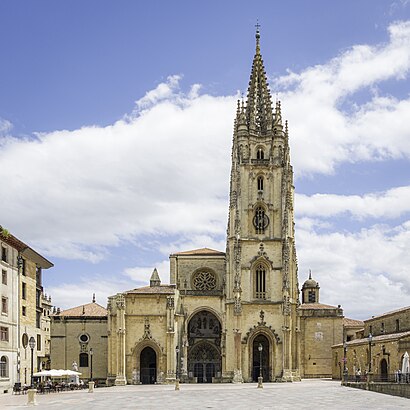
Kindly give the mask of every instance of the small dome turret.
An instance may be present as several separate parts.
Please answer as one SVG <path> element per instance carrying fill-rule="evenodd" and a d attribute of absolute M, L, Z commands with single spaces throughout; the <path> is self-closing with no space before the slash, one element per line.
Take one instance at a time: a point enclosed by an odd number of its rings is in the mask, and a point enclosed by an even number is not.
<path fill-rule="evenodd" d="M 302 287 L 302 303 L 318 303 L 319 301 L 319 288 L 320 290 L 319 284 L 316 280 L 312 279 L 311 270 L 309 270 L 309 277 L 304 283 Z"/>

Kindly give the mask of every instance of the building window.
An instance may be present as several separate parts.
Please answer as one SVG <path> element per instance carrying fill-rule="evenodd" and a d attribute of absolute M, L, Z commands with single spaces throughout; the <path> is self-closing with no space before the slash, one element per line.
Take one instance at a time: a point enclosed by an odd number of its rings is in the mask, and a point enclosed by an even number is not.
<path fill-rule="evenodd" d="M 255 272 L 255 297 L 258 299 L 266 299 L 266 271 L 263 265 L 258 265 Z"/>
<path fill-rule="evenodd" d="M 21 258 L 22 275 L 25 276 L 26 276 L 26 260 L 23 258 Z"/>
<path fill-rule="evenodd" d="M 36 311 L 36 327 L 39 328 L 41 327 L 41 311 L 39 312 L 40 311 Z"/>
<path fill-rule="evenodd" d="M 42 284 L 42 268 L 38 266 L 36 266 L 36 282 L 37 286 L 41 286 Z"/>
<path fill-rule="evenodd" d="M 87 367 L 89 366 L 88 361 L 89 363 L 88 356 L 89 358 L 88 353 L 80 353 L 79 358 L 79 367 Z"/>
<path fill-rule="evenodd" d="M 213 290 L 215 289 L 217 284 L 215 275 L 212 272 L 208 271 L 199 271 L 194 275 L 193 280 L 193 286 L 195 290 L 205 291 L 209 290 Z"/>
<path fill-rule="evenodd" d="M 6 270 L 2 270 L 2 284 L 7 285 L 7 272 Z"/>
<path fill-rule="evenodd" d="M 269 219 L 265 213 L 265 211 L 262 207 L 258 207 L 255 212 L 254 220 L 253 221 L 256 231 L 257 234 L 263 234 L 265 230 L 269 223 Z"/>
<path fill-rule="evenodd" d="M 41 338 L 41 334 L 37 334 L 37 344 L 36 342 L 37 351 L 40 351 L 42 349 Z"/>
<path fill-rule="evenodd" d="M 7 262 L 7 248 L 4 246 L 0 247 L 2 248 L 2 261 Z"/>
<path fill-rule="evenodd" d="M 9 377 L 8 366 L 8 360 L 6 356 L 2 356 L 0 359 L 0 378 L 7 378 Z"/>
<path fill-rule="evenodd" d="M 400 330 L 400 324 L 399 319 L 396 319 L 396 332 L 399 332 Z"/>
<path fill-rule="evenodd" d="M 257 151 L 257 159 L 259 160 L 263 160 L 264 158 L 264 152 L 262 148 L 258 148 Z"/>
<path fill-rule="evenodd" d="M 22 306 L 22 315 L 25 316 L 26 316 L 26 306 Z"/>
<path fill-rule="evenodd" d="M 370 325 L 369 328 L 369 334 L 370 334 L 374 333 L 372 331 L 372 325 Z"/>
<path fill-rule="evenodd" d="M 385 331 L 385 329 L 384 322 L 381 322 L 381 333 L 384 333 Z"/>
<path fill-rule="evenodd" d="M 264 178 L 261 176 L 260 175 L 257 179 L 257 183 L 258 191 L 263 191 L 264 187 Z"/>
<path fill-rule="evenodd" d="M 27 296 L 27 288 L 26 283 L 22 282 L 22 299 L 26 300 Z"/>
<path fill-rule="evenodd" d="M 9 331 L 8 327 L 0 327 L 0 341 L 3 341 L 8 342 L 9 340 Z"/>
<path fill-rule="evenodd" d="M 2 297 L 1 312 L 3 314 L 7 315 L 8 313 L 8 298 L 4 297 Z"/>
<path fill-rule="evenodd" d="M 89 341 L 89 335 L 87 334 L 81 334 L 79 337 L 80 342 L 83 343 L 88 343 Z"/>
<path fill-rule="evenodd" d="M 311 303 L 315 303 L 316 301 L 316 292 L 313 290 L 309 290 L 308 293 L 308 302 Z"/>

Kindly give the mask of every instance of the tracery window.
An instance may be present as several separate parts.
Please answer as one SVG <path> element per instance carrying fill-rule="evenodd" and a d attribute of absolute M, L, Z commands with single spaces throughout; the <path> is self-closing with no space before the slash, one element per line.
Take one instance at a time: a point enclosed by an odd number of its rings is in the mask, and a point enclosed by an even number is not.
<path fill-rule="evenodd" d="M 263 160 L 264 158 L 264 152 L 262 148 L 258 148 L 257 151 L 257 159 L 259 160 Z"/>
<path fill-rule="evenodd" d="M 256 229 L 256 233 L 259 234 L 265 233 L 264 232 L 267 227 L 269 223 L 269 219 L 265 213 L 265 212 L 264 208 L 260 206 L 256 209 L 254 218 L 253 222 Z"/>
<path fill-rule="evenodd" d="M 255 273 L 255 297 L 258 299 L 266 299 L 266 272 L 265 267 L 261 264 L 257 266 Z"/>
<path fill-rule="evenodd" d="M 195 290 L 199 290 L 203 291 L 210 290 L 214 290 L 216 287 L 216 278 L 214 273 L 210 272 L 211 271 L 203 270 L 205 271 L 200 271 L 196 273 L 193 279 L 193 286 Z"/>
<path fill-rule="evenodd" d="M 258 191 L 263 191 L 264 187 L 264 178 L 261 176 L 260 175 L 257 179 L 257 183 Z"/>

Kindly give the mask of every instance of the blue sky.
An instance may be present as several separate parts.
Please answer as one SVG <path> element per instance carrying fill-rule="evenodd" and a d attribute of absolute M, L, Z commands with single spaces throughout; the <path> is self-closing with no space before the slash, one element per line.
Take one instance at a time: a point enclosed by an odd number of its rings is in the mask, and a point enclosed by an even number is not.
<path fill-rule="evenodd" d="M 349 317 L 364 318 L 409 304 L 410 194 L 410 96 L 410 0 L 372 1 L 211 1 L 203 2 L 181 1 L 0 1 L 0 43 L 2 54 L 0 69 L 0 173 L 2 177 L 1 224 L 54 262 L 55 267 L 44 275 L 45 288 L 57 306 L 68 307 L 91 301 L 93 291 L 97 294 L 97 301 L 104 305 L 108 295 L 144 284 L 156 265 L 164 283 L 168 281 L 168 255 L 172 252 L 206 246 L 224 251 L 231 140 L 236 98 L 246 92 L 255 45 L 255 22 L 260 19 L 262 52 L 273 95 L 282 99 L 283 115 L 289 122 L 296 191 L 296 226 L 300 284 L 307 278 L 309 268 L 321 286 L 321 302 L 342 306 Z"/>

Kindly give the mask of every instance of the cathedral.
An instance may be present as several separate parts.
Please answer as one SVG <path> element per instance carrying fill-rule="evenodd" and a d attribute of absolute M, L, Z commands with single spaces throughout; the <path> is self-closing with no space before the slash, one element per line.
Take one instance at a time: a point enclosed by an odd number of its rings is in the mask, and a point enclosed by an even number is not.
<path fill-rule="evenodd" d="M 327 317 L 326 305 L 320 305 L 315 297 L 319 287 L 315 280 L 311 290 L 306 281 L 307 309 L 300 310 L 298 274 L 294 229 L 294 191 L 287 122 L 282 121 L 280 101 L 273 106 L 260 48 L 260 32 L 256 30 L 256 50 L 253 61 L 246 101 L 238 101 L 233 133 L 226 252 L 204 248 L 171 254 L 169 284 L 162 284 L 156 269 L 152 274 L 149 286 L 126 291 L 110 297 L 108 301 L 108 384 L 172 383 L 177 379 L 187 383 L 247 382 L 256 381 L 262 376 L 264 381 L 300 381 L 304 365 L 301 350 L 310 344 L 302 342 L 304 324 L 311 317 L 316 326 L 317 314 Z M 330 306 L 330 316 L 342 320 L 342 309 Z M 340 340 L 329 340 L 328 347 L 343 340 L 340 333 Z M 331 374 L 331 364 L 329 359 L 328 368 L 323 374 Z M 313 340 L 319 343 L 324 340 L 319 337 Z"/>

